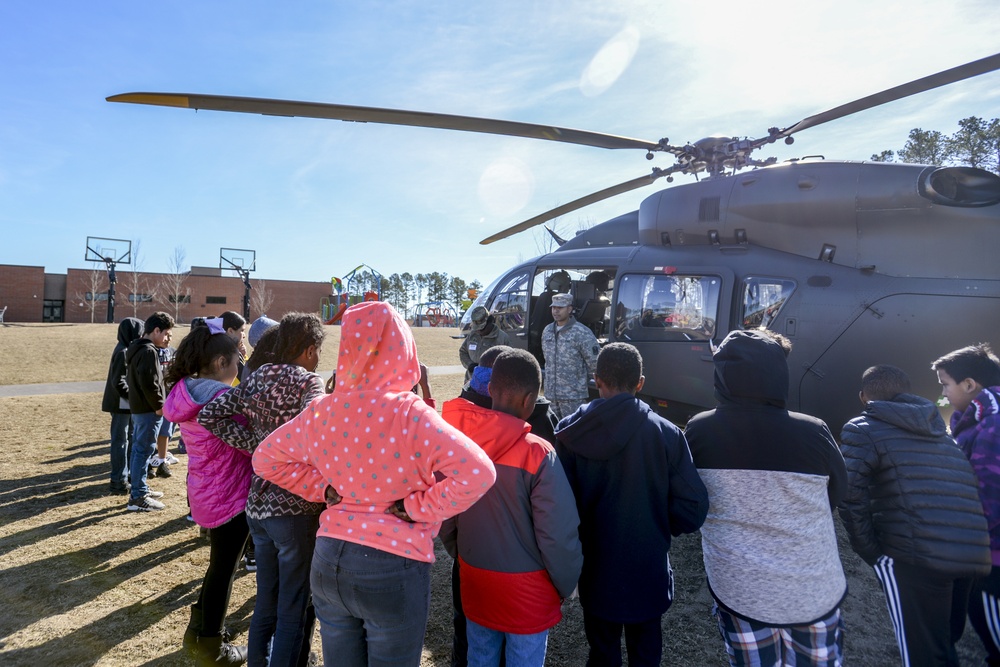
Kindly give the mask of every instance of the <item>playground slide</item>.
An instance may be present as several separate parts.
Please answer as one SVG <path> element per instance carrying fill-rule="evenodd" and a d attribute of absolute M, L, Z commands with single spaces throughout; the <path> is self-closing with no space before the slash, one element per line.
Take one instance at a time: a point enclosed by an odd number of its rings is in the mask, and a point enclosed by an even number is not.
<path fill-rule="evenodd" d="M 330 318 L 323 323 L 330 325 L 336 324 L 341 318 L 343 314 L 347 308 L 347 302 L 340 304 L 340 305 L 336 313 Z"/>

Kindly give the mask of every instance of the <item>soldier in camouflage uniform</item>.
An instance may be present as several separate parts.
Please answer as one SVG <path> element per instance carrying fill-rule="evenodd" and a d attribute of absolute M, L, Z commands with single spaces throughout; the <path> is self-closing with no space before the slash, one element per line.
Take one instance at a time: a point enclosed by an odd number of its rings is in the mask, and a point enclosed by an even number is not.
<path fill-rule="evenodd" d="M 459 351 L 460 362 L 466 368 L 465 383 L 469 383 L 472 377 L 473 368 L 478 365 L 481 355 L 490 348 L 497 345 L 510 346 L 510 337 L 496 323 L 485 307 L 476 306 L 471 313 L 471 330 L 464 340 Z"/>
<path fill-rule="evenodd" d="M 544 371 L 544 395 L 551 401 L 553 410 L 560 420 L 575 412 L 588 398 L 588 382 L 596 367 L 596 362 L 600 347 L 594 333 L 587 327 L 578 323 L 572 315 L 573 297 L 569 294 L 557 294 L 552 297 L 551 311 L 554 321 L 543 330 L 542 337 L 543 354 L 546 361 Z"/>

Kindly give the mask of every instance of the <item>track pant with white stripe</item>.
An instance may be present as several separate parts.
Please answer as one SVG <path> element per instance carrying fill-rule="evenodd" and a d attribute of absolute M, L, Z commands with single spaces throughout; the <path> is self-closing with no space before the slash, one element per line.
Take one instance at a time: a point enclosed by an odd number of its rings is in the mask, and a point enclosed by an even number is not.
<path fill-rule="evenodd" d="M 874 566 L 875 573 L 883 588 L 903 667 L 958 667 L 959 662 L 955 647 L 964 629 L 971 580 L 955 579 L 943 576 L 932 570 L 915 566 L 882 555 Z"/>
<path fill-rule="evenodd" d="M 1000 666 L 1000 567 L 994 565 L 989 576 L 972 581 L 972 588 L 969 599 L 968 610 L 969 621 L 979 636 L 987 652 L 986 666 Z"/>

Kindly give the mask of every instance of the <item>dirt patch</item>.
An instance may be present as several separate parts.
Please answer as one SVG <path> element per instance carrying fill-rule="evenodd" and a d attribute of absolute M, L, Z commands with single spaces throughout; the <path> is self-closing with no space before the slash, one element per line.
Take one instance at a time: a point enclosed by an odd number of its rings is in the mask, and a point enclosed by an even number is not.
<path fill-rule="evenodd" d="M 0 403 L 0 578 L 0 665 L 98 665 L 114 667 L 189 665 L 180 648 L 189 606 L 195 599 L 207 564 L 208 544 L 186 517 L 184 482 L 186 460 L 182 454 L 171 478 L 153 480 L 153 487 L 164 492 L 166 511 L 146 514 L 125 512 L 125 497 L 104 495 L 108 484 L 108 415 L 100 411 L 100 393 L 1 398 Z M 0 384 L 103 380 L 116 332 L 116 325 L 32 325 L 0 328 Z M 676 538 L 670 555 L 676 578 L 676 602 L 664 618 L 665 664 L 691 666 L 726 664 L 723 646 L 710 614 L 711 599 L 706 589 L 698 535 Z M 879 667 L 899 662 L 883 598 L 870 568 L 851 552 L 841 532 L 841 552 L 851 591 L 844 605 L 847 664 Z M 432 603 L 422 666 L 447 666 L 451 641 L 450 560 L 439 547 L 432 580 Z M 585 664 L 586 647 L 579 604 L 575 600 L 564 604 L 564 620 L 551 632 L 547 664 L 567 667 Z M 450 338 L 454 329 L 419 329 L 414 332 L 421 359 L 430 366 L 456 365 L 459 341 Z M 239 571 L 227 621 L 243 642 L 253 607 L 254 575 Z M 461 387 L 461 374 L 431 377 L 432 390 L 440 402 L 456 395 Z M 979 664 L 984 653 L 970 627 L 960 646 L 963 664 Z M 320 368 L 329 371 L 335 358 L 340 327 L 331 327 Z"/>

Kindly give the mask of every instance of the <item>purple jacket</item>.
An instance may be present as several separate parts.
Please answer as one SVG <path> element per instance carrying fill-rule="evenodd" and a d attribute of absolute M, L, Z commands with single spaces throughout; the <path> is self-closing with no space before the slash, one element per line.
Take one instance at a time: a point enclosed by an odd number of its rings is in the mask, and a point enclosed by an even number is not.
<path fill-rule="evenodd" d="M 218 527 L 244 511 L 248 495 L 252 470 L 250 452 L 233 449 L 198 423 L 197 416 L 205 404 L 232 387 L 214 380 L 186 378 L 172 388 L 163 407 L 164 417 L 178 425 L 187 449 L 188 463 L 187 489 L 192 517 L 198 525 L 208 528 Z"/>
<path fill-rule="evenodd" d="M 952 435 L 970 461 L 977 477 L 980 497 L 988 524 L 993 566 L 1000 566 L 1000 386 L 984 389 L 962 413 L 954 412 L 951 418 Z"/>

